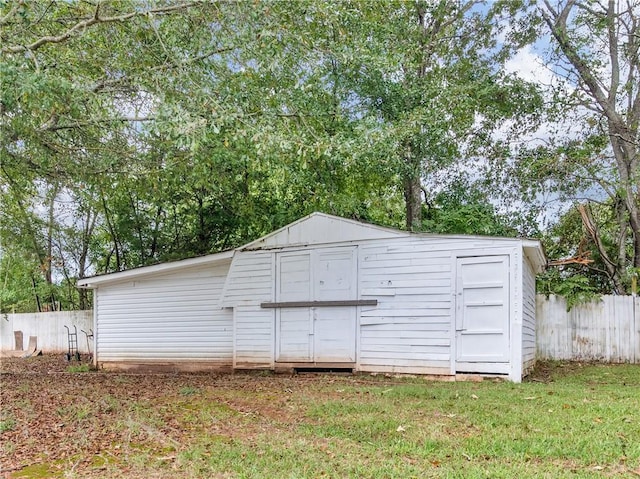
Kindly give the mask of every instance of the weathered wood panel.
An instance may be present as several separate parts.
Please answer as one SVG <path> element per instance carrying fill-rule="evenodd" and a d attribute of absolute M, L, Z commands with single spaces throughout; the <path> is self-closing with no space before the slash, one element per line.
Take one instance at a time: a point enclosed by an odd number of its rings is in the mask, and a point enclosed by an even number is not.
<path fill-rule="evenodd" d="M 275 326 L 275 310 L 261 308 L 260 303 L 265 302 L 273 302 L 275 298 L 274 292 L 275 284 L 274 258 L 272 252 L 250 251 L 236 254 L 230 269 L 223 293 L 222 304 L 232 309 L 234 317 L 233 364 L 234 368 L 249 368 L 272 367 L 274 362 Z"/>
<path fill-rule="evenodd" d="M 360 332 L 359 361 L 361 370 L 378 370 L 382 366 L 394 371 L 406 372 L 411 371 L 419 372 L 426 368 L 449 368 L 451 327 L 451 252 L 428 240 L 403 237 L 399 239 L 387 240 L 384 245 L 377 243 L 361 245 L 359 265 L 360 294 L 364 297 L 376 296 L 379 303 L 375 306 L 362 306 L 360 316 Z"/>
<path fill-rule="evenodd" d="M 600 301 L 575 306 L 568 312 L 565 299 L 561 297 L 538 295 L 536 299 L 537 307 L 537 351 L 539 359 L 584 360 L 595 360 L 611 362 L 640 362 L 640 311 L 638 298 L 630 296 L 603 296 Z"/>
<path fill-rule="evenodd" d="M 362 306 L 360 314 L 360 327 L 359 366 L 361 370 L 376 370 L 382 366 L 401 372 L 433 370 L 450 372 L 451 367 L 453 312 L 453 262 L 456 255 L 473 253 L 482 254 L 508 254 L 512 241 L 492 238 L 426 237 L 408 236 L 360 245 L 359 277 L 360 295 L 364 298 L 378 298 L 376 307 Z"/>
<path fill-rule="evenodd" d="M 230 268 L 222 296 L 222 306 L 233 307 L 240 305 L 253 305 L 274 300 L 273 291 L 275 280 L 273 269 L 273 255 L 269 252 L 255 251 L 257 252 L 244 252 L 240 254 L 236 254 Z"/>
<path fill-rule="evenodd" d="M 287 247 L 293 245 L 328 244 L 348 240 L 352 241 L 372 239 L 389 238 L 404 236 L 403 232 L 352 221 L 316 212 L 247 245 L 243 248 L 250 249 Z"/>

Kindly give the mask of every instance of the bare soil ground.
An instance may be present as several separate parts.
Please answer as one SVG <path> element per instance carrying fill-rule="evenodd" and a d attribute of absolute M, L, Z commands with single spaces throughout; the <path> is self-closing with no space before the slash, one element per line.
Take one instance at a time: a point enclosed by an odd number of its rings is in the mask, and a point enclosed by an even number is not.
<path fill-rule="evenodd" d="M 174 411 L 181 403 L 190 409 L 198 406 L 184 400 L 197 392 L 199 396 L 230 409 L 235 414 L 284 419 L 288 410 L 282 408 L 287 396 L 296 385 L 291 377 L 250 374 L 155 374 L 147 375 L 112 373 L 100 371 L 82 372 L 68 372 L 70 367 L 78 366 L 77 361 L 67 362 L 62 355 L 46 355 L 27 359 L 15 358 L 0 358 L 0 477 L 58 477 L 58 473 L 74 472 L 77 477 L 105 477 L 105 463 L 120 464 L 123 475 L 127 473 L 126 449 L 143 445 L 151 452 L 166 456 L 166 461 L 173 460 L 172 454 L 189 441 L 192 431 L 184 427 L 182 411 Z M 234 435 L 251 435 L 258 425 L 253 424 L 243 430 L 233 430 Z M 256 392 L 268 389 L 271 393 L 270 400 L 256 400 Z M 160 413 L 150 418 L 147 413 L 149 408 Z M 221 422 L 215 426 L 224 434 L 225 424 Z M 278 398 L 279 390 L 285 394 Z"/>

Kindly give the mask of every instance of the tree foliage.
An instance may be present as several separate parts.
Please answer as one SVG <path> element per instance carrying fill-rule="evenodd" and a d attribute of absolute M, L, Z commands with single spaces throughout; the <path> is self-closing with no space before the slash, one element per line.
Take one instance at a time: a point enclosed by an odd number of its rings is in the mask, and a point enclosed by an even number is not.
<path fill-rule="evenodd" d="M 0 104 L 0 126 L 2 133 L 0 178 L 2 279 L 9 286 L 2 299 L 1 309 L 37 309 L 44 305 L 87 308 L 88 299 L 72 287 L 77 278 L 232 248 L 316 210 L 408 229 L 485 234 L 517 234 L 482 191 L 463 195 L 440 188 L 432 178 L 495 151 L 492 133 L 506 122 L 522 122 L 539 109 L 538 88 L 504 72 L 505 51 L 498 42 L 499 23 L 482 1 L 355 1 L 235 2 L 138 1 L 30 2 L 15 0 L 0 3 L 2 100 Z"/>
<path fill-rule="evenodd" d="M 549 129 L 546 141 L 521 146 L 510 166 L 502 171 L 504 180 L 512 179 L 520 190 L 522 202 L 529 205 L 537 204 L 547 210 L 549 201 L 573 203 L 574 209 L 560 221 L 560 227 L 579 220 L 580 228 L 575 227 L 576 236 L 567 255 L 576 255 L 580 245 L 586 246 L 596 262 L 588 271 L 590 284 L 598 283 L 598 291 L 622 294 L 630 291 L 631 277 L 640 267 L 640 35 L 640 7 L 635 0 L 613 1 L 544 0 L 519 11 L 519 22 L 509 38 L 517 46 L 543 37 L 549 40 L 546 62 L 555 79 L 548 89 L 547 125 Z"/>

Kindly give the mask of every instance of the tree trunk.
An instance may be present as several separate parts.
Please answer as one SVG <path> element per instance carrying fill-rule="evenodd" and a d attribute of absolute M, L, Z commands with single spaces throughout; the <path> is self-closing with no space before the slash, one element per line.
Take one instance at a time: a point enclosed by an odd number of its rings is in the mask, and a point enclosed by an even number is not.
<path fill-rule="evenodd" d="M 605 266 L 608 278 L 611 282 L 615 294 L 625 294 L 625 288 L 621 276 L 622 269 L 619 264 L 613 261 L 608 255 L 599 231 L 589 207 L 588 205 L 579 205 L 578 208 L 584 226 L 588 234 L 596 246 Z"/>
<path fill-rule="evenodd" d="M 92 214 L 92 209 L 89 207 L 83 230 L 82 244 L 82 248 L 78 263 L 78 279 L 85 278 L 89 251 L 89 244 L 92 237 L 98 214 Z M 89 306 L 88 295 L 88 290 L 84 288 L 78 288 L 79 310 L 87 310 Z"/>
<path fill-rule="evenodd" d="M 113 241 L 115 257 L 116 261 L 116 271 L 121 271 L 121 260 L 119 247 L 118 240 L 113 223 L 112 223 L 109 210 L 106 201 L 106 199 L 102 191 L 100 192 L 101 196 L 102 204 L 108 229 Z M 109 270 L 109 263 L 107 263 L 105 267 Z"/>
<path fill-rule="evenodd" d="M 421 183 L 419 175 L 415 175 L 406 177 L 404 184 L 404 193 L 406 209 L 406 226 L 409 231 L 416 231 L 421 228 L 422 216 L 422 210 Z"/>
<path fill-rule="evenodd" d="M 47 238 L 45 262 L 42 266 L 44 270 L 45 280 L 49 286 L 52 284 L 52 272 L 53 240 L 55 217 L 55 201 L 58 191 L 58 186 L 54 184 L 53 189 L 50 193 L 47 223 Z"/>
<path fill-rule="evenodd" d="M 632 204 L 632 206 L 629 210 L 629 223 L 632 231 L 633 243 L 634 247 L 633 254 L 633 264 L 634 268 L 640 268 L 640 210 L 637 206 Z"/>
<path fill-rule="evenodd" d="M 140 210 L 138 206 L 138 199 L 134 197 L 134 193 L 129 189 L 129 200 L 134 221 L 135 229 L 135 234 L 138 240 L 139 265 L 143 265 L 146 263 L 145 244 L 143 232 L 143 226 L 140 220 Z"/>

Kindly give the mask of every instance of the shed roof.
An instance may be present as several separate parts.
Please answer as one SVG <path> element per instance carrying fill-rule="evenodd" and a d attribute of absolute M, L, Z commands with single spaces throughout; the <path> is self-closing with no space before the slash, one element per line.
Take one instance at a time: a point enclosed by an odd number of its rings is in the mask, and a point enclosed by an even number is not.
<path fill-rule="evenodd" d="M 314 212 L 288 225 L 247 244 L 237 249 L 241 250 L 274 249 L 291 246 L 327 244 L 339 242 L 403 237 L 411 235 L 420 237 L 478 239 L 485 239 L 489 236 L 471 235 L 453 235 L 418 232 L 409 232 L 370 224 L 318 212 Z M 525 254 L 537 272 L 542 271 L 546 265 L 546 256 L 539 240 L 518 238 L 500 238 L 509 241 L 516 242 L 521 244 Z"/>
<path fill-rule="evenodd" d="M 411 235 L 423 237 L 481 239 L 487 239 L 487 236 L 460 235 L 448 235 L 425 233 L 415 233 L 388 228 L 318 212 L 314 212 L 294 222 L 238 248 L 237 251 L 268 249 L 276 249 L 289 246 L 299 246 L 328 244 L 340 242 L 405 237 Z M 236 249 L 204 256 L 132 269 L 78 280 L 77 287 L 94 288 L 99 285 L 109 283 L 201 265 L 221 262 L 232 258 Z M 536 272 L 542 271 L 546 265 L 546 257 L 540 241 L 531 239 L 513 238 L 502 238 L 515 243 L 519 243 Z"/>
<path fill-rule="evenodd" d="M 525 256 L 528 258 L 534 269 L 535 273 L 541 273 L 546 268 L 547 264 L 547 259 L 546 254 L 542 245 L 539 240 L 526 239 L 521 239 Z"/>
<path fill-rule="evenodd" d="M 202 265 L 217 263 L 232 259 L 234 251 L 232 250 L 222 252 L 204 256 L 169 262 L 154 265 L 135 268 L 128 270 L 80 279 L 76 282 L 78 287 L 92 289 L 99 285 L 137 278 L 150 275 L 169 272 L 180 269 Z"/>
<path fill-rule="evenodd" d="M 407 232 L 361 222 L 318 212 L 315 212 L 245 245 L 238 249 L 240 250 L 270 249 L 288 246 L 322 244 L 349 241 L 354 241 L 370 239 L 380 239 L 406 236 Z"/>

